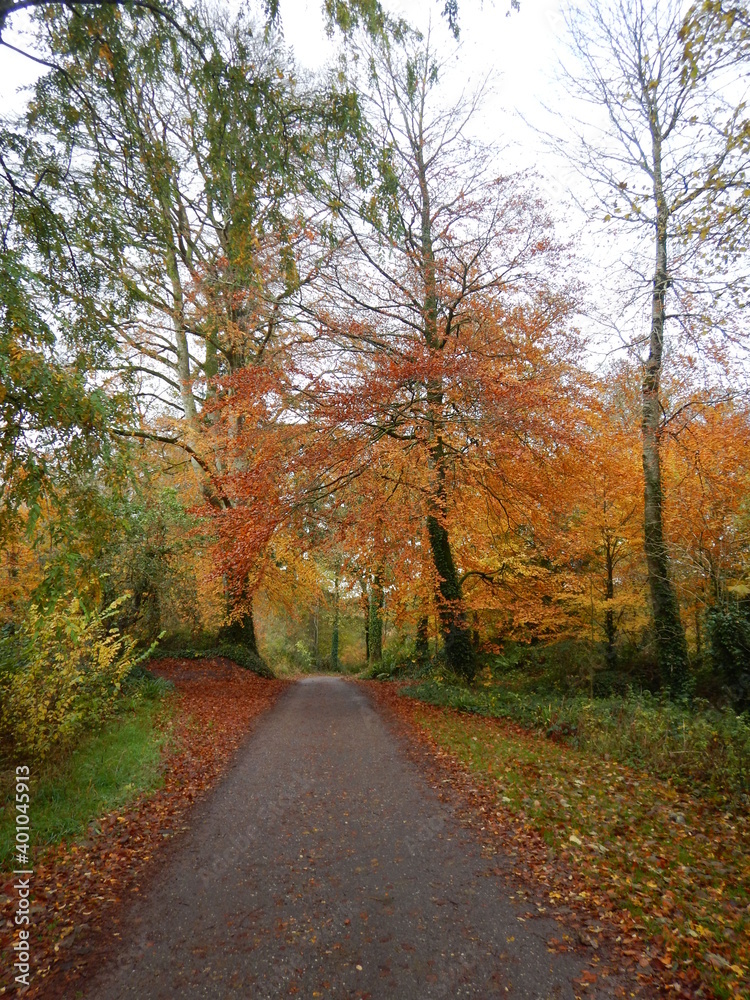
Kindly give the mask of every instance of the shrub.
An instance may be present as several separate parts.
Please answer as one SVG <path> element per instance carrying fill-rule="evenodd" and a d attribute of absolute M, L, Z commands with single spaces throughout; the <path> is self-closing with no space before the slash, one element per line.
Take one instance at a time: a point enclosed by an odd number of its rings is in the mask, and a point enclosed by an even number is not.
<path fill-rule="evenodd" d="M 706 618 L 710 653 L 713 664 L 725 683 L 732 701 L 739 707 L 750 707 L 750 615 L 743 602 L 729 602 L 709 609 Z"/>
<path fill-rule="evenodd" d="M 12 738 L 18 750 L 39 761 L 74 741 L 81 731 L 97 725 L 112 712 L 124 680 L 136 664 L 148 654 L 136 655 L 134 640 L 121 634 L 111 622 L 129 595 L 117 599 L 103 610 L 88 611 L 76 595 L 68 593 L 47 610 L 32 604 L 18 633 L 0 638 L 0 661 L 5 667 L 0 673 L 1 698 L 0 721 L 3 731 Z"/>

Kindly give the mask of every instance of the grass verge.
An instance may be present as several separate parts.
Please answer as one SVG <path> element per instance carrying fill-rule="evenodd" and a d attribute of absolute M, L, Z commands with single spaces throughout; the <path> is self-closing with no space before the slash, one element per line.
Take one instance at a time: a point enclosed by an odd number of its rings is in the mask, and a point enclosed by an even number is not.
<path fill-rule="evenodd" d="M 142 793 L 155 788 L 161 783 L 160 762 L 167 729 L 161 724 L 168 707 L 160 697 L 164 690 L 157 687 L 144 696 L 140 691 L 127 697 L 115 716 L 109 719 L 100 731 L 86 736 L 69 756 L 61 760 L 44 764 L 36 772 L 32 767 L 30 815 L 32 844 L 40 848 L 83 835 L 92 821 L 114 809 L 118 809 Z M 15 832 L 15 814 L 12 807 L 13 787 L 4 796 L 0 816 L 0 871 L 12 870 Z"/>
<path fill-rule="evenodd" d="M 606 698 L 568 697 L 552 694 L 544 695 L 510 690 L 503 685 L 469 688 L 434 680 L 428 680 L 405 689 L 410 695 L 428 703 L 495 718 L 505 718 L 571 746 L 632 767 L 673 783 L 677 787 L 692 794 L 699 793 L 715 803 L 743 808 L 750 806 L 750 716 L 737 714 L 730 709 L 690 708 L 645 693 Z"/>
<path fill-rule="evenodd" d="M 746 999 L 750 970 L 750 836 L 744 815 L 721 810 L 702 799 L 683 794 L 667 782 L 526 731 L 508 721 L 476 717 L 448 710 L 414 706 L 410 716 L 425 735 L 491 789 L 499 815 L 514 823 L 517 837 L 538 836 L 577 873 L 575 883 L 550 887 L 550 903 L 581 903 L 620 924 L 623 936 L 642 937 L 650 947 L 647 959 L 662 980 L 710 989 L 719 998 Z"/>

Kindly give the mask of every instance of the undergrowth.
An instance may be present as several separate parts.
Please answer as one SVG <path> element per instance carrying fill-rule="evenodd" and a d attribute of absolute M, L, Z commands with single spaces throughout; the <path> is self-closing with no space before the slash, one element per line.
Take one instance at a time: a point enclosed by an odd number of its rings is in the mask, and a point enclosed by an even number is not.
<path fill-rule="evenodd" d="M 746 714 L 739 715 L 729 708 L 715 709 L 702 702 L 691 707 L 674 703 L 645 692 L 599 699 L 576 695 L 535 694 L 494 686 L 472 688 L 433 679 L 405 687 L 404 693 L 425 702 L 490 717 L 505 718 L 572 746 L 671 781 L 676 787 L 708 796 L 722 802 L 739 801 L 747 805 L 750 800 L 750 717 Z"/>
<path fill-rule="evenodd" d="M 634 941 L 643 931 L 648 946 L 644 957 L 648 970 L 660 967 L 667 982 L 681 978 L 723 1000 L 745 999 L 750 965 L 750 872 L 747 825 L 739 811 L 720 810 L 653 777 L 501 722 L 426 708 L 405 698 L 415 723 L 435 742 L 440 753 L 448 752 L 491 789 L 501 825 L 507 832 L 509 820 L 517 838 L 540 837 L 555 859 L 558 855 L 572 867 L 571 881 L 560 879 L 550 884 L 549 855 L 540 862 L 551 904 L 584 904 L 619 923 L 623 939 Z M 534 846 L 530 843 L 523 856 L 534 859 Z M 487 810 L 482 822 L 489 822 L 492 810 Z"/>
<path fill-rule="evenodd" d="M 101 728 L 80 738 L 75 749 L 65 756 L 49 759 L 31 770 L 30 832 L 32 845 L 39 848 L 82 835 L 96 818 L 131 801 L 143 793 L 159 786 L 161 782 L 160 763 L 163 745 L 168 736 L 168 727 L 163 724 L 170 705 L 163 698 L 172 686 L 140 670 L 140 675 L 129 680 L 116 712 Z M 11 767 L 2 775 L 0 821 L 0 870 L 7 871 L 14 867 L 12 856 L 15 834 L 15 813 L 13 807 L 15 765 L 27 761 L 17 759 L 5 762 Z"/>
<path fill-rule="evenodd" d="M 168 657 L 190 659 L 207 659 L 222 657 L 230 660 L 239 666 L 267 679 L 272 679 L 276 676 L 263 658 L 252 652 L 246 647 L 239 644 L 225 642 L 203 648 L 187 648 L 173 649 L 167 644 L 162 644 L 153 654 L 155 658 Z"/>

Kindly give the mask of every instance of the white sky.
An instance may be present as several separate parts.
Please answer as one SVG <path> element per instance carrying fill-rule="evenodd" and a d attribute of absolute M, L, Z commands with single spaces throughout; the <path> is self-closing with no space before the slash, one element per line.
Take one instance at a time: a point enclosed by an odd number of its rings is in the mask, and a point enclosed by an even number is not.
<path fill-rule="evenodd" d="M 540 172 L 539 182 L 550 204 L 560 207 L 568 183 L 576 181 L 563 161 L 553 159 L 537 134 L 523 119 L 539 126 L 549 119 L 542 106 L 561 107 L 553 76 L 564 42 L 563 10 L 567 0 L 521 0 L 520 10 L 509 13 L 510 0 L 459 0 L 460 42 L 456 44 L 441 13 L 444 0 L 384 0 L 386 8 L 426 33 L 431 24 L 432 41 L 446 58 L 443 75 L 445 104 L 451 104 L 451 97 L 492 75 L 492 82 L 476 132 L 484 140 L 503 147 L 499 173 L 530 167 Z M 335 58 L 337 42 L 326 36 L 322 0 L 281 0 L 281 16 L 285 39 L 300 66 L 316 71 Z M 0 107 L 5 111 L 20 109 L 26 98 L 20 89 L 36 80 L 40 68 L 27 58 L 0 47 Z M 31 41 L 21 33 L 29 18 L 17 14 L 5 38 L 27 51 Z M 237 9 L 242 0 L 214 0 Z M 579 230 L 584 220 L 571 209 L 576 218 L 573 228 Z"/>
<path fill-rule="evenodd" d="M 583 187 L 563 161 L 555 159 L 528 122 L 540 127 L 552 121 L 543 106 L 559 111 L 561 121 L 565 115 L 565 99 L 555 81 L 556 68 L 566 49 L 563 11 L 569 0 L 521 0 L 520 10 L 509 13 L 510 0 L 459 0 L 460 42 L 457 47 L 441 15 L 443 0 L 383 0 L 390 11 L 402 15 L 425 33 L 431 23 L 433 41 L 447 58 L 443 73 L 444 99 L 447 104 L 464 89 L 470 89 L 491 74 L 493 83 L 476 130 L 483 139 L 503 147 L 498 172 L 530 167 L 538 172 L 538 183 L 556 217 L 562 220 L 561 232 L 584 252 L 580 265 L 594 288 L 605 270 L 610 270 L 617 256 L 617 247 L 587 226 L 582 212 L 571 204 L 566 192 L 569 185 Z M 284 35 L 299 65 L 315 71 L 335 56 L 336 46 L 325 34 L 322 0 L 280 0 Z M 4 110 L 21 107 L 24 97 L 17 91 L 34 80 L 39 70 L 31 61 L 0 48 L 0 102 Z M 236 9 L 242 0 L 215 0 Z M 13 26 L 22 27 L 25 18 L 18 16 Z M 5 32 L 9 40 L 14 41 L 13 33 Z"/>
<path fill-rule="evenodd" d="M 534 163 L 537 155 L 525 153 L 518 147 L 533 144 L 534 136 L 522 123 L 519 114 L 535 120 L 541 101 L 554 103 L 554 89 L 550 81 L 563 35 L 562 0 L 522 0 L 520 10 L 507 15 L 510 0 L 459 0 L 461 35 L 460 46 L 456 46 L 445 25 L 440 0 L 386 0 L 386 6 L 394 13 L 400 14 L 425 32 L 431 20 L 433 37 L 451 57 L 448 61 L 456 66 L 456 87 L 494 75 L 495 87 L 485 109 L 487 139 L 511 141 L 526 166 Z M 281 13 L 285 39 L 292 48 L 299 65 L 318 70 L 335 54 L 335 45 L 326 36 L 321 2 L 317 0 L 281 0 Z M 17 91 L 35 80 L 39 69 L 32 61 L 5 49 L 0 49 L 0 102 L 5 110 L 22 106 L 24 98 Z M 12 25 L 17 30 L 5 33 L 7 40 L 24 48 L 30 47 L 19 34 L 27 19 L 18 14 Z M 231 6 L 239 6 L 238 0 L 230 0 Z"/>
<path fill-rule="evenodd" d="M 494 86 L 485 106 L 483 132 L 488 140 L 509 143 L 514 166 L 532 166 L 538 164 L 539 144 L 533 132 L 523 123 L 522 116 L 535 122 L 542 117 L 541 103 L 557 103 L 553 77 L 564 34 L 563 10 L 564 0 L 522 0 L 520 11 L 514 11 L 508 16 L 509 0 L 459 0 L 460 42 L 456 45 L 441 14 L 443 0 L 385 0 L 386 9 L 402 16 L 425 34 L 431 23 L 433 39 L 448 57 L 444 78 L 447 91 L 477 84 L 491 73 Z M 335 47 L 326 36 L 321 5 L 315 0 L 281 0 L 281 12 L 285 37 L 299 63 L 310 68 L 321 68 L 335 51 Z M 447 92 L 446 103 L 451 103 Z"/>

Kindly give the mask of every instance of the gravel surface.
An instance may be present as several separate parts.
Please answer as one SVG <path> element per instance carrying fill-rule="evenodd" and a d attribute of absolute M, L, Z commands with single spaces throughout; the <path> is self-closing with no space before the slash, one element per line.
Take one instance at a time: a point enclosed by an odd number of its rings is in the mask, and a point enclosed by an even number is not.
<path fill-rule="evenodd" d="M 574 998 L 571 980 L 581 972 L 584 959 L 574 953 L 550 954 L 545 942 L 565 931 L 551 919 L 520 920 L 523 909 L 509 898 L 508 881 L 497 873 L 504 859 L 483 857 L 478 843 L 460 824 L 403 754 L 397 742 L 360 687 L 336 678 L 313 678 L 295 684 L 259 724 L 223 782 L 192 814 L 191 828 L 142 899 L 129 909 L 119 950 L 90 985 L 86 1000 L 191 1000 L 199 998 L 271 1000 L 287 996 L 384 1000 L 473 997 Z"/>

